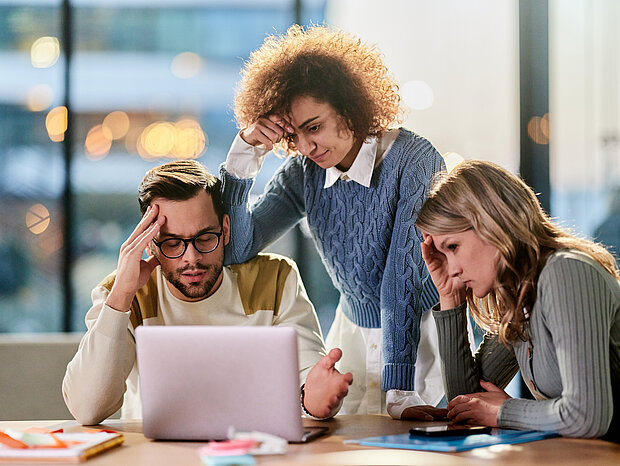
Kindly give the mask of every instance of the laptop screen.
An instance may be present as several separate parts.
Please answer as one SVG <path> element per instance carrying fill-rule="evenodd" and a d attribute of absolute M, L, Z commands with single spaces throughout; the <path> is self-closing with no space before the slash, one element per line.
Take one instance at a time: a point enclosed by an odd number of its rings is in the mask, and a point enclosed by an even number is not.
<path fill-rule="evenodd" d="M 239 432 L 256 430 L 277 435 L 291 441 L 301 441 L 302 435 L 299 374 L 296 331 L 289 327 L 146 326 L 139 326 L 136 332 L 137 356 L 143 414 L 143 432 L 146 437 L 157 439 L 196 440 L 225 439 L 230 426 Z"/>

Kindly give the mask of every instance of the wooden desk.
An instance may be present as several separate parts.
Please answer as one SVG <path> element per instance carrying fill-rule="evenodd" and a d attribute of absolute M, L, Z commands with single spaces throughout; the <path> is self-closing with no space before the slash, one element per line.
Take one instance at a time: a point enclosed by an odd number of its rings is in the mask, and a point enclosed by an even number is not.
<path fill-rule="evenodd" d="M 558 464 L 563 466 L 572 465 L 605 465 L 620 464 L 620 445 L 600 440 L 589 440 L 556 438 L 521 444 L 489 447 L 458 453 L 440 453 L 390 449 L 381 449 L 350 444 L 343 444 L 343 440 L 390 434 L 407 433 L 410 427 L 426 423 L 407 421 L 395 421 L 386 416 L 378 415 L 339 416 L 329 421 L 304 420 L 309 425 L 326 425 L 330 427 L 330 434 L 307 444 L 289 444 L 286 455 L 256 457 L 260 464 L 345 465 L 465 465 L 469 464 L 484 465 L 534 465 Z M 155 441 L 148 440 L 143 435 L 140 421 L 107 420 L 102 427 L 123 432 L 125 436 L 124 445 L 87 461 L 86 465 L 179 465 L 198 466 L 202 464 L 195 450 L 204 443 Z M 12 428 L 21 429 L 33 426 L 51 427 L 78 430 L 82 428 L 74 421 L 1 421 L 0 429 Z"/>

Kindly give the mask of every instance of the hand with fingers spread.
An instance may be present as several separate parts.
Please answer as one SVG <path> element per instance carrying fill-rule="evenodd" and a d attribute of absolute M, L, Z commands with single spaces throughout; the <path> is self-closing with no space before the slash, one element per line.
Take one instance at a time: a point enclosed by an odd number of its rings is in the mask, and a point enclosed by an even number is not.
<path fill-rule="evenodd" d="M 158 205 L 150 205 L 141 220 L 127 240 L 121 246 L 114 284 L 106 300 L 106 304 L 113 309 L 124 312 L 128 310 L 137 291 L 146 284 L 152 272 L 159 263 L 155 256 L 149 256 L 146 260 L 142 260 L 143 253 L 165 222 L 165 217 L 158 217 Z"/>
<path fill-rule="evenodd" d="M 305 385 L 304 408 L 312 415 L 319 418 L 326 418 L 334 416 L 338 411 L 344 399 L 348 392 L 348 387 L 353 382 L 353 377 L 351 373 L 342 374 L 335 368 L 335 364 L 342 358 L 342 351 L 338 348 L 334 348 L 315 365 L 309 373 L 306 380 Z"/>
<path fill-rule="evenodd" d="M 241 138 L 248 144 L 253 146 L 264 145 L 267 150 L 272 150 L 275 144 L 288 134 L 292 134 L 294 130 L 290 123 L 281 116 L 272 114 L 267 117 L 262 117 L 240 133 Z"/>
<path fill-rule="evenodd" d="M 422 257 L 426 264 L 427 268 L 440 296 L 440 306 L 442 310 L 455 308 L 465 301 L 465 291 L 466 287 L 459 277 L 450 275 L 446 256 L 438 250 L 433 240 L 432 234 L 423 233 L 424 241 L 421 245 L 421 249 Z"/>
<path fill-rule="evenodd" d="M 456 422 L 497 427 L 497 415 L 501 406 L 506 400 L 511 398 L 506 392 L 490 382 L 484 381 L 480 381 L 480 386 L 487 391 L 457 396 L 448 403 L 448 417 Z"/>

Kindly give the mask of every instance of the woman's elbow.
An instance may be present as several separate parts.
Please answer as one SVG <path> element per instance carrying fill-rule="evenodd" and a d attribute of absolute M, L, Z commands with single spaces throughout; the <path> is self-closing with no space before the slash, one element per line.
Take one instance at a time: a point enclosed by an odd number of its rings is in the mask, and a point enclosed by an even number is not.
<path fill-rule="evenodd" d="M 577 417 L 568 418 L 564 428 L 558 432 L 564 437 L 585 438 L 596 438 L 604 436 L 608 431 L 611 425 L 613 414 L 611 409 L 602 412 L 590 413 L 592 412 L 583 413 Z"/>

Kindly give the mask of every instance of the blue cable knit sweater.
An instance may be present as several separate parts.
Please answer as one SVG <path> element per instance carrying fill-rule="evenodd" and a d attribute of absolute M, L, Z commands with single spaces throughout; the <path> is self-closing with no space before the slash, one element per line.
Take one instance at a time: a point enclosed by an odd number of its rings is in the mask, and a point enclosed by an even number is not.
<path fill-rule="evenodd" d="M 324 190 L 325 170 L 303 156 L 289 157 L 276 172 L 258 200 L 251 207 L 247 201 L 254 179 L 237 179 L 221 167 L 224 207 L 231 219 L 231 240 L 226 250 L 226 263 L 239 263 L 251 258 L 306 216 L 313 239 L 332 281 L 341 294 L 340 304 L 346 316 L 358 326 L 369 328 L 382 327 L 384 364 L 382 375 L 382 389 L 414 390 L 415 367 L 421 314 L 438 301 L 438 295 L 421 257 L 420 242 L 424 239 L 414 225 L 419 211 L 426 197 L 434 173 L 445 168 L 442 157 L 426 139 L 402 129 L 382 162 L 375 168 L 369 188 L 354 182 L 339 181 Z"/>

